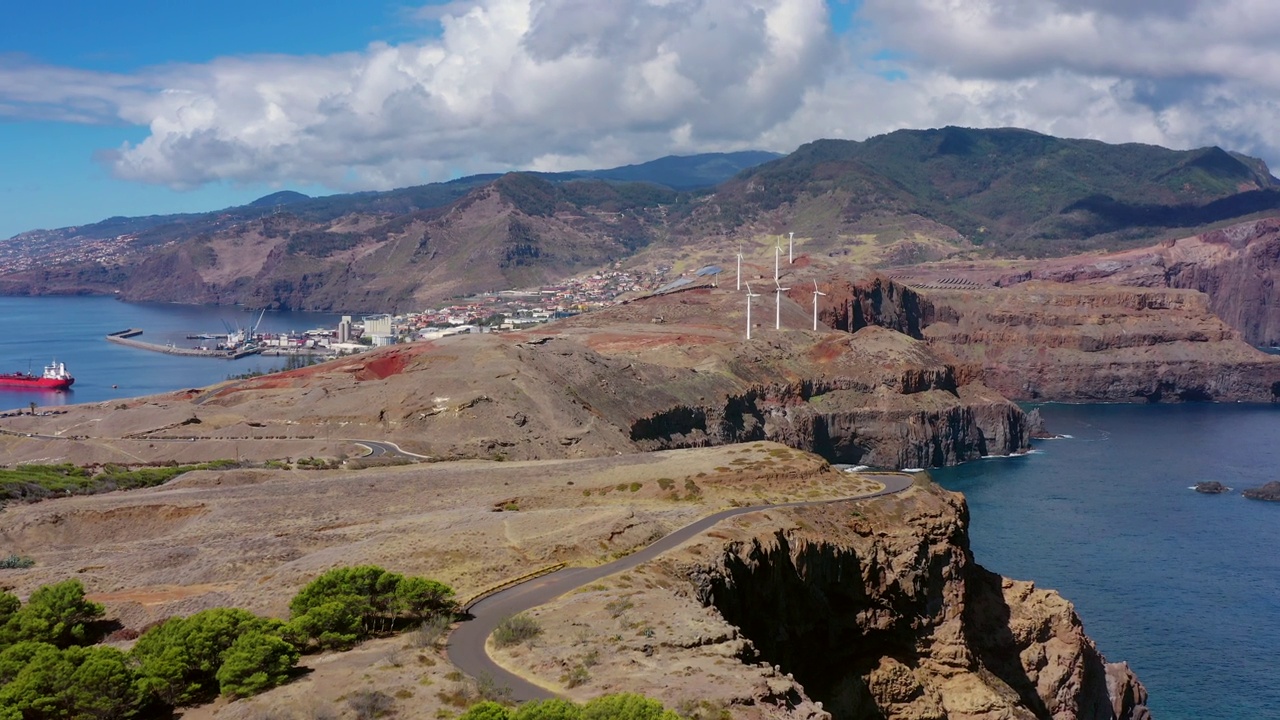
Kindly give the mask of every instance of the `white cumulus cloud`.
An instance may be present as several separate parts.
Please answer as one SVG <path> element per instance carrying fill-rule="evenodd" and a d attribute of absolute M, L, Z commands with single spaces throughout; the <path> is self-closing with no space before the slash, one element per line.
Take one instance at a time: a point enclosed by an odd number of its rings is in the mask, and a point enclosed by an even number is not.
<path fill-rule="evenodd" d="M 1280 131 L 1271 124 L 1280 107 L 1280 43 L 1280 4 L 1268 0 L 865 0 L 855 7 L 827 0 L 457 0 L 418 12 L 439 29 L 419 41 L 330 56 L 251 56 L 153 68 L 131 75 L 109 75 L 0 57 L 0 116 L 79 122 L 123 122 L 148 128 L 146 139 L 103 152 L 103 159 L 120 178 L 183 188 L 219 181 L 316 184 L 343 189 L 389 188 L 476 172 L 521 168 L 557 170 L 629 163 L 668 154 L 758 148 L 786 151 L 818 137 L 861 138 L 903 127 L 1020 126 L 1064 136 L 1156 143 L 1181 148 L 1214 144 L 1280 160 Z M 851 29 L 833 31 L 834 14 L 853 12 Z"/>

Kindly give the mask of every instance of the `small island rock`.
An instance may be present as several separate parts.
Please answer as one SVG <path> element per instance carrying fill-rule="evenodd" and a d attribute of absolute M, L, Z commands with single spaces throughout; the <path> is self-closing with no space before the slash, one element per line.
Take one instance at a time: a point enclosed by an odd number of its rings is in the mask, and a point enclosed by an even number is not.
<path fill-rule="evenodd" d="M 1243 491 L 1242 495 L 1247 498 L 1280 502 L 1280 482 L 1272 481 L 1258 488 L 1254 488 Z"/>
<path fill-rule="evenodd" d="M 1199 482 L 1193 487 L 1196 492 L 1208 494 L 1219 494 L 1229 492 L 1230 488 L 1217 481 L 1209 481 L 1207 482 Z"/>

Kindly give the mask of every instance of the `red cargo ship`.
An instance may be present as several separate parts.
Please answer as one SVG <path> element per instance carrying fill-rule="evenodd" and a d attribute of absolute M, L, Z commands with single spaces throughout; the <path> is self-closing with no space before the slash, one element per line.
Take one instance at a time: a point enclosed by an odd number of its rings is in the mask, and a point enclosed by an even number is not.
<path fill-rule="evenodd" d="M 0 373 L 0 388 L 39 389 L 49 389 L 60 390 L 69 388 L 74 382 L 74 377 L 67 372 L 64 363 L 55 362 L 45 367 L 42 375 L 37 376 L 29 372 L 23 373 Z"/>

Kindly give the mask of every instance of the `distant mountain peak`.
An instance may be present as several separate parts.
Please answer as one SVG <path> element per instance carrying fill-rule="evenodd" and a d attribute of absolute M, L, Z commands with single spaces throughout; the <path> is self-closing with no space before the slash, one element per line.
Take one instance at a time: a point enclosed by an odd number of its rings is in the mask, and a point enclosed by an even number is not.
<path fill-rule="evenodd" d="M 271 207 L 290 204 L 304 201 L 312 199 L 308 195 L 294 191 L 288 190 L 284 190 L 264 196 L 247 204 L 246 207 Z"/>

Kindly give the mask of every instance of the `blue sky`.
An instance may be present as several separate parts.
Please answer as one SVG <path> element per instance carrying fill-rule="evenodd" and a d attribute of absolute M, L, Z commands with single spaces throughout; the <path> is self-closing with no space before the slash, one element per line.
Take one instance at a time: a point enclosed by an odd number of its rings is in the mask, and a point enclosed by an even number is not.
<path fill-rule="evenodd" d="M 51 0 L 40 3 L 12 3 L 0 28 L 0 239 L 31 229 L 82 224 L 117 215 L 202 211 L 238 204 L 285 187 L 312 194 L 397 187 L 492 170 L 606 167 L 676 154 L 758 148 L 785 152 L 820 136 L 858 139 L 904 127 L 1021 126 L 1059 135 L 1191 147 L 1212 144 L 1279 159 L 1280 131 L 1272 127 L 1280 102 L 1279 4 L 1264 0 L 858 0 L 460 0 L 434 3 L 331 0 L 229 0 L 201 4 L 131 0 L 97 3 Z"/>
<path fill-rule="evenodd" d="M 121 74 L 173 63 L 203 63 L 219 57 L 265 54 L 314 55 L 359 51 L 376 41 L 403 42 L 433 33 L 433 23 L 412 19 L 412 6 L 402 2 L 330 0 L 226 0 L 204 3 L 128 0 L 92 4 L 83 0 L 49 0 L 31 3 L 15 3 L 5 9 L 6 21 L 0 25 L 0 62 L 61 66 Z M 34 228 L 60 227 L 97 221 L 115 215 L 140 215 L 203 211 L 245 203 L 280 188 L 271 184 L 219 182 L 180 192 L 163 185 L 118 180 L 94 157 L 99 151 L 145 140 L 147 128 L 121 121 L 92 124 L 0 117 L 0 239 Z M 286 182 L 279 185 L 311 194 L 327 194 L 334 191 L 314 183 Z"/>

